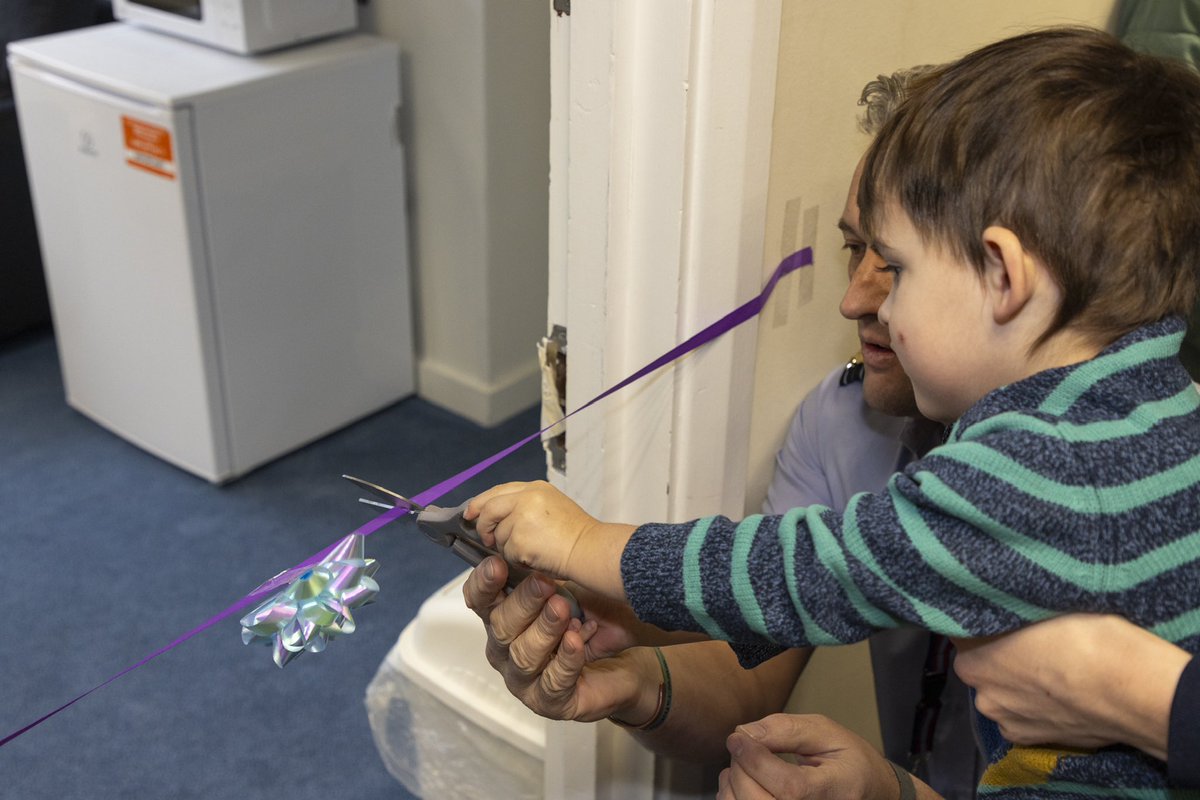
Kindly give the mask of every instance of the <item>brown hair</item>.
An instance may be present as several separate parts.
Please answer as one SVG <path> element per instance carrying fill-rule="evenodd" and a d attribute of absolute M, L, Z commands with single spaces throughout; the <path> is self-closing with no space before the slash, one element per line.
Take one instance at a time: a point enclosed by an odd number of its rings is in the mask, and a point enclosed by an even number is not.
<path fill-rule="evenodd" d="M 981 233 L 991 224 L 1009 228 L 1044 262 L 1064 292 L 1063 306 L 1039 343 L 1068 325 L 1110 341 L 1142 324 L 1192 309 L 1200 271 L 1200 78 L 1183 64 L 1137 53 L 1104 32 L 1082 28 L 1053 28 L 1020 35 L 986 46 L 915 81 L 908 99 L 883 127 L 868 151 L 858 197 L 865 232 L 872 238 L 889 200 L 898 203 L 925 241 L 934 243 L 979 269 L 985 261 Z"/>

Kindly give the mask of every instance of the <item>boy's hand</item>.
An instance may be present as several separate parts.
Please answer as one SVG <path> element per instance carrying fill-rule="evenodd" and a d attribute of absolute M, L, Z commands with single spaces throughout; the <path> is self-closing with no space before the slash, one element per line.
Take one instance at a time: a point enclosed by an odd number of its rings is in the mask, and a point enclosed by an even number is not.
<path fill-rule="evenodd" d="M 571 554 L 580 538 L 598 522 L 548 482 L 539 481 L 530 483 L 513 482 L 496 486 L 471 499 L 464 517 L 476 521 L 476 529 L 484 543 L 501 551 L 510 563 L 518 563 L 560 577 L 568 577 L 568 565 Z"/>
<path fill-rule="evenodd" d="M 529 483 L 508 483 L 491 488 L 471 500 L 464 517 L 476 522 L 476 529 L 485 545 L 498 549 L 510 563 L 520 564 L 558 577 L 572 580 L 604 596 L 624 601 L 625 597 L 620 575 L 620 555 L 633 530 L 632 526 L 601 523 L 546 481 Z"/>

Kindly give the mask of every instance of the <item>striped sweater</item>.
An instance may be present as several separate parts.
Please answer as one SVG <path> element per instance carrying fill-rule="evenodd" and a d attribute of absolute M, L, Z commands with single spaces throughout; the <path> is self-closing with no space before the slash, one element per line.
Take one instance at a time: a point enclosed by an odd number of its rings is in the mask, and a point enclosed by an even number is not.
<path fill-rule="evenodd" d="M 783 647 L 840 644 L 863 640 L 874 630 L 910 624 L 955 637 L 996 634 L 1061 613 L 1082 610 L 1119 613 L 1190 651 L 1200 651 L 1200 398 L 1177 357 L 1184 324 L 1173 318 L 1137 329 L 1087 362 L 1042 372 L 987 394 L 954 425 L 945 444 L 892 478 L 884 492 L 855 495 L 843 512 L 816 506 L 734 522 L 720 516 L 677 525 L 646 524 L 635 532 L 620 559 L 625 589 L 639 618 L 665 628 L 701 631 L 733 643 L 747 665 Z M 1128 748 L 1109 748 L 1090 755 L 1011 746 L 1002 740 L 994 724 L 979 720 L 991 764 L 979 792 L 1004 798 L 1101 796 L 1200 797 L 1200 793 L 1169 792 L 1163 764 Z"/>

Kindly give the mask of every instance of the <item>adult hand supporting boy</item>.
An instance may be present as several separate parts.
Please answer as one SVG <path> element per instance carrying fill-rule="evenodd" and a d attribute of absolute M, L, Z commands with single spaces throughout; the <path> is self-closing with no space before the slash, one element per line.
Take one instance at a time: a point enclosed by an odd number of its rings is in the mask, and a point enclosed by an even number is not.
<path fill-rule="evenodd" d="M 515 482 L 492 487 L 471 500 L 463 517 L 475 521 L 477 530 L 484 544 L 499 550 L 510 563 L 518 564 L 575 582 L 605 597 L 624 602 L 626 598 L 620 571 L 621 555 L 635 528 L 631 525 L 601 522 L 587 513 L 560 491 L 545 481 L 527 483 Z"/>
<path fill-rule="evenodd" d="M 1018 744 L 1034 745 L 1052 742 L 1079 747 L 1099 747 L 1119 742 L 1133 745 L 1159 759 L 1167 759 L 1168 724 L 1172 700 L 1182 672 L 1192 655 L 1117 615 L 1072 614 L 1041 622 L 1000 637 L 958 641 L 955 669 L 963 681 L 977 690 L 976 706 L 981 714 L 997 722 L 1004 737 Z"/>

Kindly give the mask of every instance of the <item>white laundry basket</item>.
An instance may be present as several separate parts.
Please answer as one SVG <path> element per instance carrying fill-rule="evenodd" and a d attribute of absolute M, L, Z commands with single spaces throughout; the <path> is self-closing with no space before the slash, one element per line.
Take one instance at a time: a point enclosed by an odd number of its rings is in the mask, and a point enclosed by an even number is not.
<path fill-rule="evenodd" d="M 365 701 L 374 740 L 389 772 L 415 794 L 426 800 L 491 797 L 538 800 L 543 797 L 543 768 L 547 722 L 530 711 L 509 693 L 499 675 L 489 665 L 484 654 L 486 636 L 478 617 L 464 605 L 461 587 L 468 573 L 464 572 L 425 600 L 416 618 L 406 627 L 367 688 Z"/>

